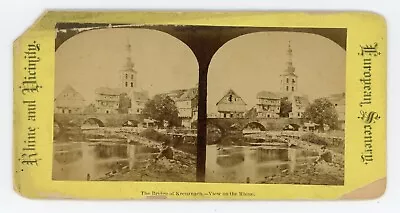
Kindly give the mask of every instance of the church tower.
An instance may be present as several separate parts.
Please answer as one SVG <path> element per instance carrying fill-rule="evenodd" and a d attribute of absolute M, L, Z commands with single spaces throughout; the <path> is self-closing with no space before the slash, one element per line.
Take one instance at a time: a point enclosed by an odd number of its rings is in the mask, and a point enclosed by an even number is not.
<path fill-rule="evenodd" d="M 288 58 L 287 67 L 284 71 L 280 76 L 281 81 L 280 84 L 280 91 L 284 93 L 292 93 L 297 91 L 297 83 L 298 77 L 295 73 L 295 67 L 293 67 L 292 57 L 293 55 L 291 45 L 289 40 L 288 51 L 287 50 Z"/>
<path fill-rule="evenodd" d="M 127 55 L 126 62 L 120 74 L 121 76 L 121 88 L 130 89 L 135 89 L 137 85 L 136 84 L 137 72 L 135 69 L 133 61 L 132 63 L 131 52 L 131 46 L 129 42 L 128 43 L 126 47 L 127 51 Z"/>

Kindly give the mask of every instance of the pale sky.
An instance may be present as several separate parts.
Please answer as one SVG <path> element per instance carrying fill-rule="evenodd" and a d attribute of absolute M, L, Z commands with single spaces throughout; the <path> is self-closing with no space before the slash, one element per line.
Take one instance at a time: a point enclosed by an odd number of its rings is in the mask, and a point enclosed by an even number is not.
<path fill-rule="evenodd" d="M 298 77 L 298 91 L 312 98 L 321 97 L 345 91 L 345 50 L 332 41 L 319 35 L 291 32 L 263 32 L 245 35 L 232 40 L 219 49 L 211 61 L 208 74 L 208 113 L 216 113 L 215 105 L 228 89 L 232 89 L 241 96 L 250 108 L 256 104 L 256 93 L 262 90 L 273 91 L 279 91 L 280 75 L 286 67 L 288 42 L 290 39 L 293 52 L 293 63 Z M 100 86 L 119 87 L 119 71 L 125 64 L 127 55 L 126 46 L 129 39 L 132 47 L 131 55 L 138 74 L 137 82 L 140 87 L 148 91 L 152 95 L 176 89 L 190 88 L 195 86 L 198 81 L 198 65 L 195 57 L 187 46 L 172 36 L 158 31 L 142 29 L 104 29 L 81 33 L 71 38 L 61 45 L 56 53 L 56 73 L 55 92 L 57 96 L 68 83 L 85 97 L 88 104 L 94 100 L 94 90 Z"/>
<path fill-rule="evenodd" d="M 298 76 L 298 92 L 309 96 L 310 99 L 326 96 L 332 94 L 345 92 L 345 50 L 332 41 L 319 35 L 293 32 L 261 32 L 245 35 L 237 38 L 230 41 L 220 48 L 213 58 L 210 65 L 208 75 L 208 104 L 207 109 L 208 113 L 216 113 L 216 104 L 230 88 L 243 98 L 246 103 L 248 108 L 255 106 L 256 102 L 256 94 L 263 90 L 275 92 L 279 92 L 280 88 L 280 75 L 286 69 L 288 58 L 287 53 L 289 40 L 290 41 L 293 52 L 293 65 Z"/>
<path fill-rule="evenodd" d="M 129 40 L 131 47 L 131 56 L 138 73 L 137 82 L 139 87 L 149 91 L 150 95 L 169 91 L 175 89 L 191 88 L 196 86 L 198 79 L 198 65 L 195 56 L 187 46 L 177 39 L 165 33 L 152 30 L 140 29 L 105 29 L 84 32 L 73 37 L 68 40 L 59 47 L 56 52 L 56 70 L 55 95 L 59 94 L 68 83 L 85 97 L 88 103 L 94 100 L 95 93 L 94 92 L 96 88 L 104 86 L 114 88 L 119 86 L 119 77 L 120 71 L 126 63 L 126 58 L 128 54 L 126 46 Z"/>

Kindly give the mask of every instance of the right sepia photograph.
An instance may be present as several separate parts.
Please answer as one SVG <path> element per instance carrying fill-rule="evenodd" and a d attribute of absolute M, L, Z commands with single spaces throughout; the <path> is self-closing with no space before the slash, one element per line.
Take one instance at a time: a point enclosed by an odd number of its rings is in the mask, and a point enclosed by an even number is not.
<path fill-rule="evenodd" d="M 344 185 L 345 123 L 345 90 L 346 50 L 330 39 L 313 33 L 293 32 L 288 28 L 288 32 L 259 32 L 248 34 L 232 39 L 219 48 L 211 60 L 208 71 L 207 82 L 207 136 L 205 174 L 205 182 L 222 183 L 290 184 L 321 185 Z"/>

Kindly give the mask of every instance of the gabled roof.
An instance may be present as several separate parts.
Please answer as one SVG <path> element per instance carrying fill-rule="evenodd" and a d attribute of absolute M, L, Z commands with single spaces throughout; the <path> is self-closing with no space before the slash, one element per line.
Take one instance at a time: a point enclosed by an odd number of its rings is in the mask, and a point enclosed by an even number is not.
<path fill-rule="evenodd" d="M 198 89 L 196 88 L 192 88 L 187 90 L 178 98 L 177 102 L 178 101 L 183 101 L 192 100 L 196 98 L 197 98 L 198 94 Z"/>
<path fill-rule="evenodd" d="M 120 91 L 118 91 L 115 89 L 114 89 L 107 87 L 98 87 L 100 88 L 96 88 L 95 91 L 96 94 L 109 95 L 117 96 L 120 95 Z"/>
<path fill-rule="evenodd" d="M 145 101 L 149 100 L 149 96 L 147 91 L 144 91 L 132 90 L 129 88 L 116 88 L 100 87 L 95 90 L 96 94 L 108 95 L 117 96 L 121 95 L 121 94 L 125 93 L 131 98 L 133 98 L 133 100 L 140 101 Z"/>
<path fill-rule="evenodd" d="M 345 93 L 340 93 L 338 94 L 333 94 L 326 98 L 329 100 L 329 101 L 337 103 L 344 103 L 345 101 Z"/>
<path fill-rule="evenodd" d="M 72 98 L 79 100 L 84 100 L 83 96 L 72 87 L 73 86 L 67 85 L 62 91 L 55 99 L 55 100 L 60 99 L 65 97 L 65 94 L 70 94 L 74 95 L 68 98 L 70 98 L 74 97 Z"/>
<path fill-rule="evenodd" d="M 272 92 L 268 91 L 261 91 L 257 93 L 256 98 L 258 99 L 262 98 L 269 99 L 280 99 L 280 96 Z"/>
<path fill-rule="evenodd" d="M 188 89 L 180 89 L 176 90 L 173 90 L 169 92 L 159 94 L 159 95 L 164 96 L 169 96 L 171 99 L 176 100 L 180 98 L 185 92 Z"/>
<path fill-rule="evenodd" d="M 235 92 L 231 89 L 229 89 L 225 94 L 216 104 L 217 105 L 218 105 L 225 100 L 226 100 L 226 96 L 227 97 L 230 95 L 232 95 L 236 97 L 237 98 L 239 98 L 241 103 L 238 104 L 247 105 L 241 97 Z"/>
<path fill-rule="evenodd" d="M 73 86 L 67 85 L 61 93 L 56 97 L 54 101 L 56 106 L 71 107 L 81 107 L 84 103 L 85 100 L 84 100 L 83 96 L 72 87 Z"/>

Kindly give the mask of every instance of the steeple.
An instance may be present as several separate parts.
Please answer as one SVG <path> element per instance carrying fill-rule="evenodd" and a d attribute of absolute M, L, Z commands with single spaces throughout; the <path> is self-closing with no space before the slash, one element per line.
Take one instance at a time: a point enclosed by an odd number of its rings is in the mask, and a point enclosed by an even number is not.
<path fill-rule="evenodd" d="M 292 60 L 293 56 L 293 51 L 291 47 L 291 41 L 289 41 L 288 44 L 288 49 L 287 51 L 288 59 L 286 72 L 291 73 L 289 74 L 294 74 L 295 70 L 295 67 L 294 69 Z"/>
<path fill-rule="evenodd" d="M 124 71 L 129 71 L 136 72 L 136 70 L 134 68 L 134 63 L 132 62 L 131 51 L 131 45 L 129 41 L 128 39 L 126 47 L 127 54 L 125 68 L 124 66 Z"/>
<path fill-rule="evenodd" d="M 297 90 L 297 76 L 295 73 L 295 68 L 293 65 L 293 60 L 292 62 L 293 56 L 293 51 L 291 46 L 291 42 L 289 40 L 288 44 L 287 55 L 288 56 L 287 67 L 281 75 L 280 74 L 281 80 L 281 84 L 280 88 L 281 92 L 287 93 L 296 92 Z"/>
<path fill-rule="evenodd" d="M 128 39 L 127 38 L 126 51 L 126 62 L 121 71 L 121 88 L 127 88 L 132 89 L 136 88 L 137 84 L 136 86 L 137 71 L 135 69 L 134 63 L 133 63 L 131 55 L 131 45 Z"/>

